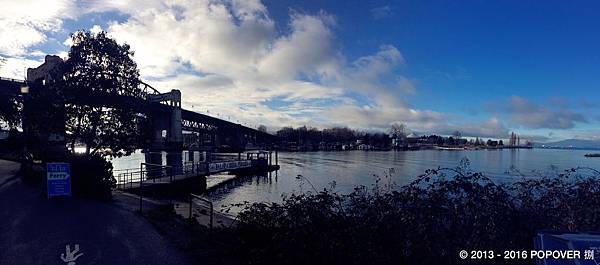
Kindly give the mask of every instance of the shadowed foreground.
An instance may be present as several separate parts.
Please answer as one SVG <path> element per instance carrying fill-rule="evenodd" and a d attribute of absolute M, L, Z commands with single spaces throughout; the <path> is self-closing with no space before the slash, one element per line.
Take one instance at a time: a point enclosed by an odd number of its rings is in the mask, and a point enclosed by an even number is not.
<path fill-rule="evenodd" d="M 70 243 L 72 251 L 75 244 L 79 244 L 82 255 L 76 260 L 76 264 L 188 264 L 183 255 L 154 230 L 153 226 L 140 216 L 114 204 L 66 198 L 48 200 L 45 194 L 34 188 L 24 185 L 16 175 L 20 164 L 0 160 L 0 264 L 67 264 L 61 260 L 60 255 L 65 252 L 65 246 Z"/>

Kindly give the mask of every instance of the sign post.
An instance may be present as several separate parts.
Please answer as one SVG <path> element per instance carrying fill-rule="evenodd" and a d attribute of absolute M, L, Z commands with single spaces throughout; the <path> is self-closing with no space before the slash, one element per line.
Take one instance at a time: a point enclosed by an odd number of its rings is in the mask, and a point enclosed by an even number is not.
<path fill-rule="evenodd" d="M 67 163 L 47 163 L 47 192 L 48 198 L 59 196 L 71 196 L 71 186 L 70 165 Z"/>

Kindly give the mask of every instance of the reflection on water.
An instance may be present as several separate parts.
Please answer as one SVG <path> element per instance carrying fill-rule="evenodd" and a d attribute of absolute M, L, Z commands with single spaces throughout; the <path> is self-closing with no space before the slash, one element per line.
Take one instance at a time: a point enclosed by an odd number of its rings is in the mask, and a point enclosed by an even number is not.
<path fill-rule="evenodd" d="M 296 177 L 300 174 L 318 189 L 329 188 L 331 183 L 335 181 L 335 190 L 345 193 L 351 192 L 357 185 L 372 185 L 378 177 L 389 175 L 388 180 L 400 185 L 407 184 L 427 169 L 441 167 L 456 167 L 461 159 L 465 157 L 469 159 L 473 170 L 483 172 L 497 181 L 502 182 L 509 181 L 515 178 L 521 178 L 518 174 L 508 175 L 509 169 L 514 168 L 526 176 L 535 177 L 532 171 L 562 170 L 579 166 L 585 166 L 600 169 L 600 158 L 584 158 L 585 151 L 578 150 L 514 149 L 504 150 L 477 150 L 451 151 L 431 150 L 390 152 L 360 151 L 334 152 L 279 153 L 280 171 L 271 175 L 251 176 L 237 179 L 207 195 L 214 200 L 217 209 L 222 205 L 228 205 L 247 201 L 278 202 L 283 194 L 312 191 L 311 186 Z M 113 161 L 115 169 L 128 167 L 137 168 L 145 156 L 139 152 L 131 156 Z M 184 153 L 181 160 L 185 160 L 189 157 Z M 162 161 L 166 161 L 166 154 L 160 154 L 164 156 Z M 390 176 L 390 168 L 394 168 L 393 172 Z"/>

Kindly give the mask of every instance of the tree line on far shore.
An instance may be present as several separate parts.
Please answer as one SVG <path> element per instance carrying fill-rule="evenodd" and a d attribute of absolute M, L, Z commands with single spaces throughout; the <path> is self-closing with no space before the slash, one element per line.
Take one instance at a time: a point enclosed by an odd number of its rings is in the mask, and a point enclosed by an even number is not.
<path fill-rule="evenodd" d="M 338 127 L 322 129 L 323 130 L 312 127 L 303 126 L 298 128 L 284 127 L 276 132 L 278 138 L 282 145 L 291 144 L 302 146 L 308 146 L 315 147 L 322 143 L 350 144 L 354 143 L 358 140 L 361 140 L 365 144 L 383 148 L 390 146 L 390 135 L 382 132 L 363 132 L 345 127 Z"/>
<path fill-rule="evenodd" d="M 399 123 L 394 123 L 387 132 L 377 131 L 364 131 L 352 129 L 345 127 L 336 127 L 321 129 L 313 127 L 302 126 L 297 128 L 289 127 L 284 127 L 275 132 L 280 142 L 280 146 L 285 149 L 310 150 L 335 150 L 340 149 L 345 145 L 355 147 L 362 144 L 367 145 L 373 149 L 388 149 L 408 144 L 424 144 L 442 146 L 455 146 L 460 145 L 483 146 L 501 146 L 504 144 L 502 140 L 497 141 L 490 139 L 485 140 L 481 138 L 477 137 L 469 139 L 463 137 L 461 131 L 455 131 L 450 136 L 445 136 L 433 134 L 429 135 L 416 135 L 412 133 L 409 134 L 406 125 Z"/>

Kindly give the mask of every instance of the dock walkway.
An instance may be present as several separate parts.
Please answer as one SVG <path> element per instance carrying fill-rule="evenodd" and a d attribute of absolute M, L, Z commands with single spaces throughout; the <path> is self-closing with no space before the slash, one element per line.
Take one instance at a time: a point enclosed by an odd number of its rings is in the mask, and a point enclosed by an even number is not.
<path fill-rule="evenodd" d="M 236 161 L 214 162 L 208 163 L 204 162 L 186 163 L 180 168 L 176 168 L 167 166 L 142 163 L 139 169 L 130 169 L 124 170 L 115 177 L 117 181 L 117 189 L 123 190 L 136 189 L 141 185 L 145 186 L 152 185 L 164 185 L 190 178 L 201 176 L 206 176 L 223 172 L 251 168 L 253 165 L 252 160 L 234 160 Z"/>

